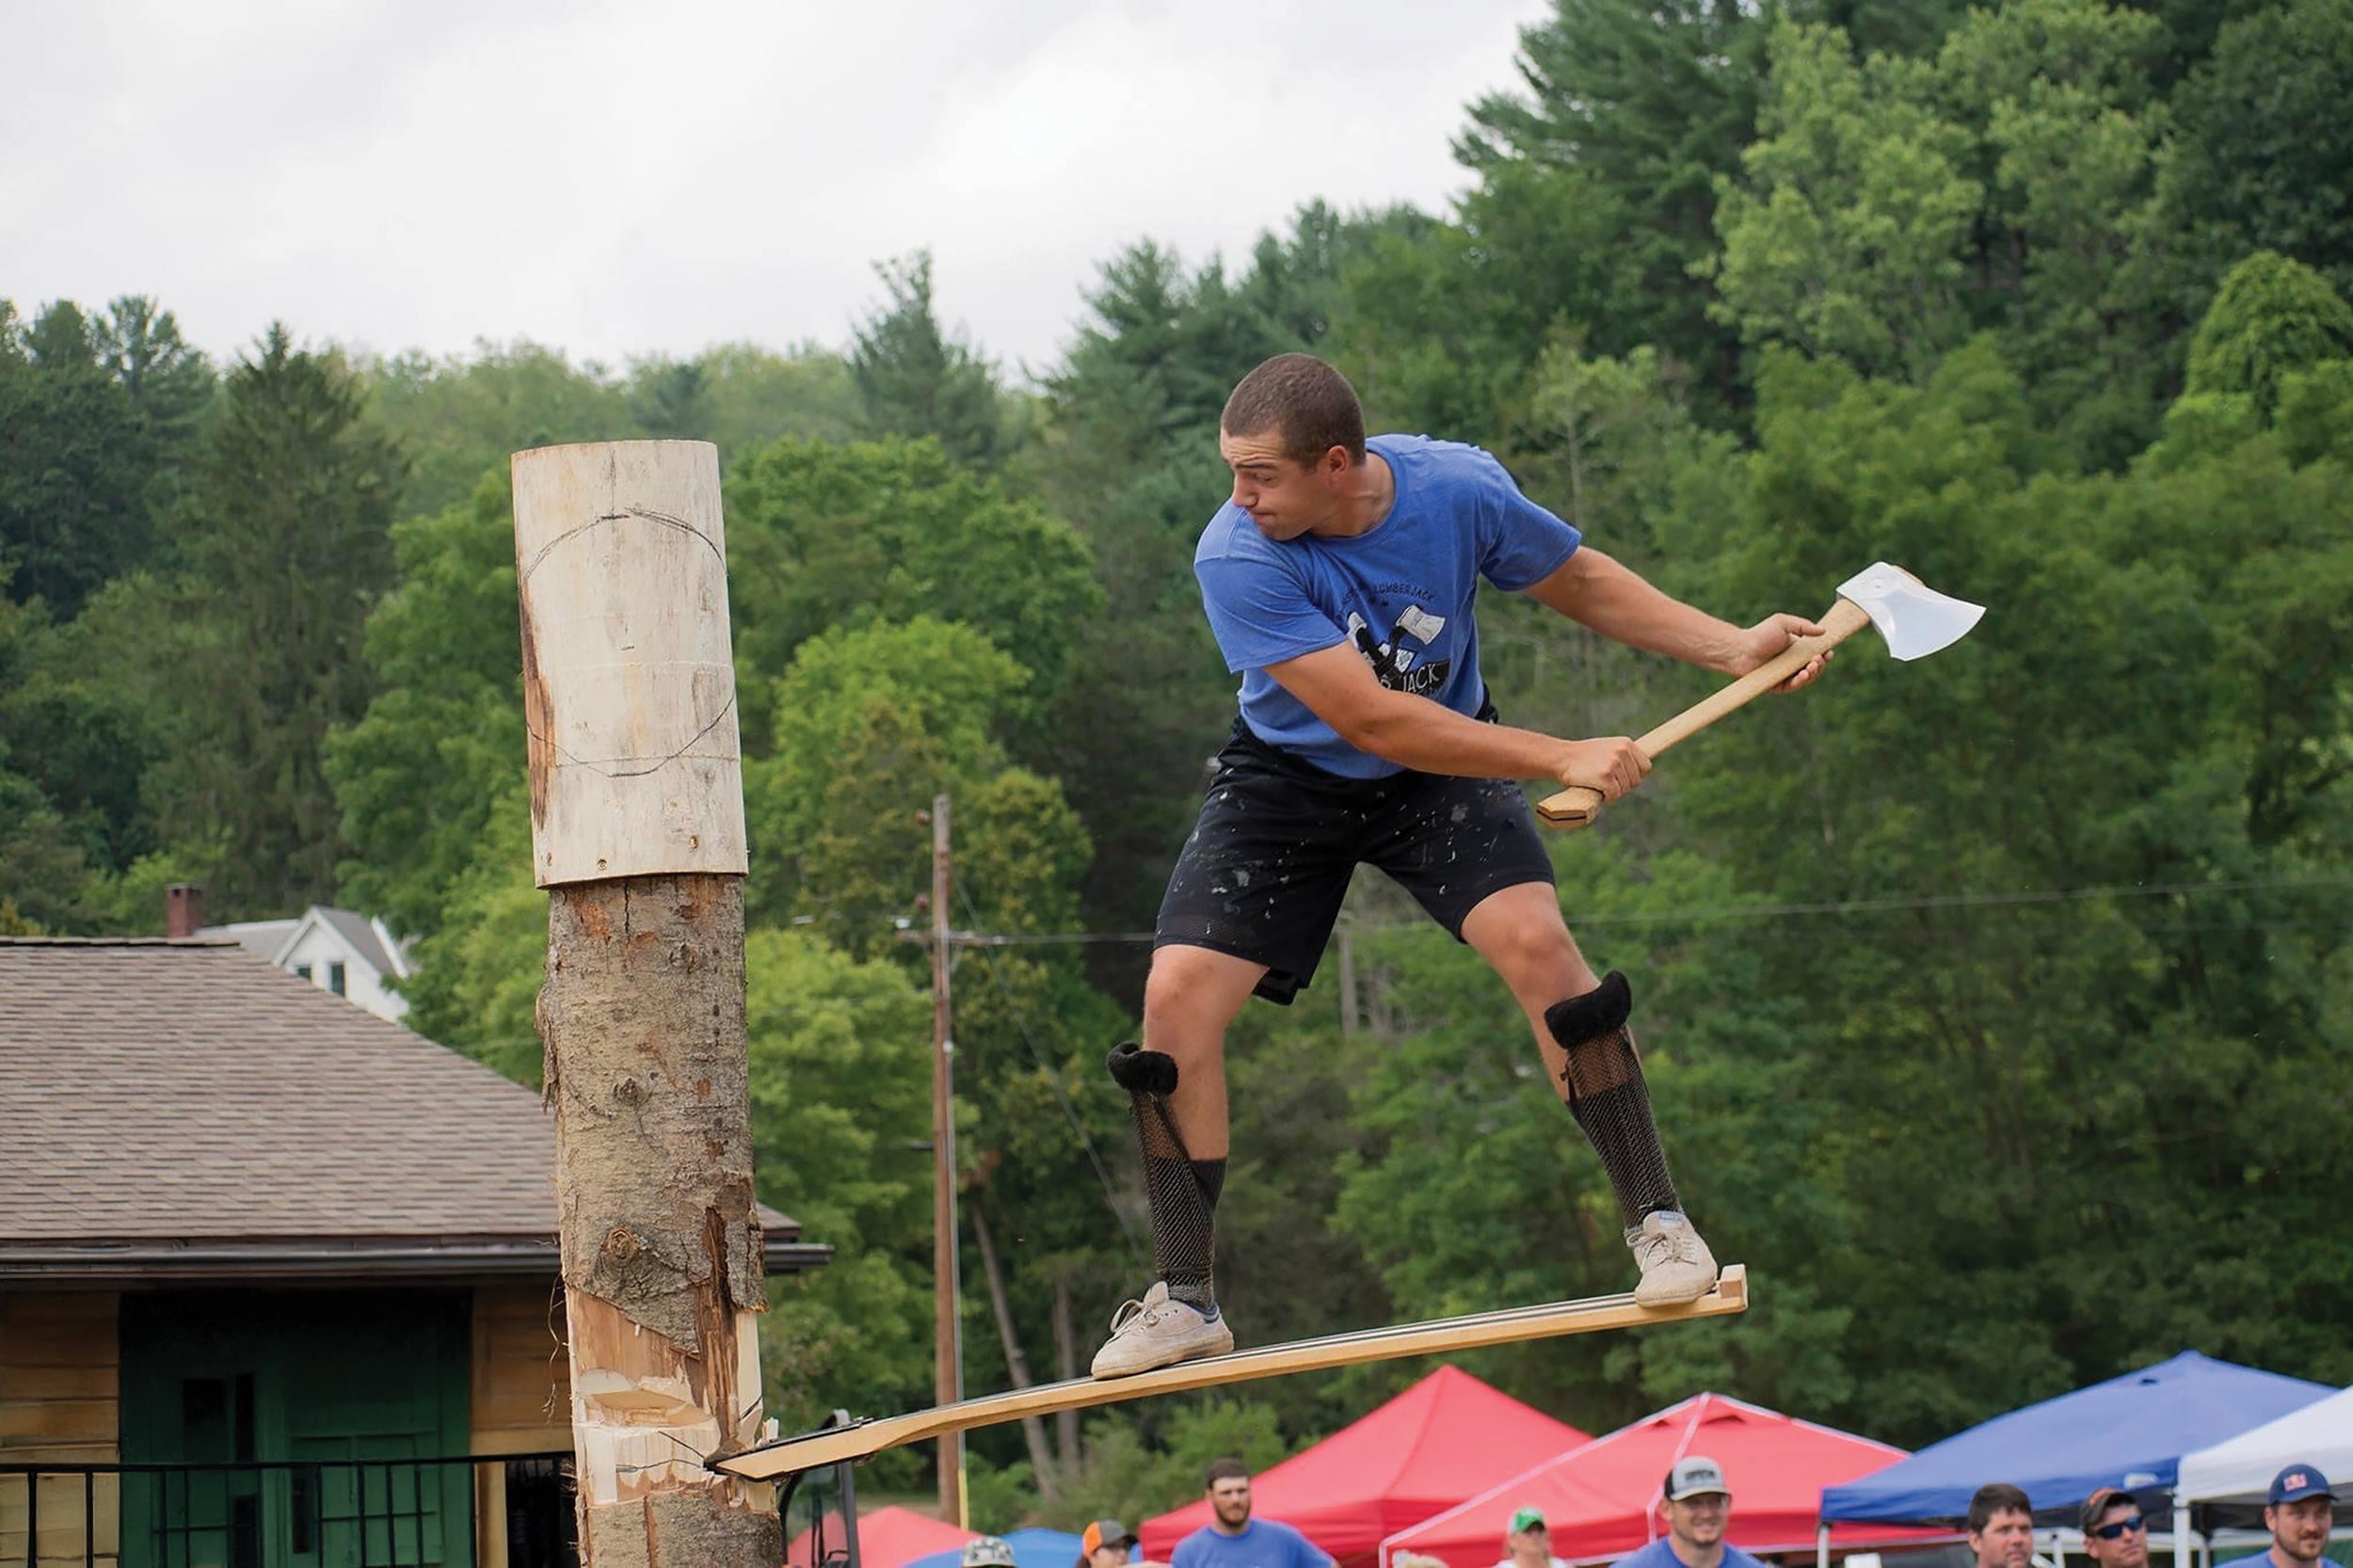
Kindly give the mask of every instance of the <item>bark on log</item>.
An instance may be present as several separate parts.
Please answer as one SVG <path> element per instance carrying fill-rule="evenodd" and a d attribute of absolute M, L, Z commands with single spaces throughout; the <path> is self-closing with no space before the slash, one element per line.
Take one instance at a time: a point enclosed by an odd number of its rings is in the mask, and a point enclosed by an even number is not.
<path fill-rule="evenodd" d="M 761 1416 L 756 1315 L 765 1307 L 760 1225 L 753 1198 L 744 1045 L 742 879 L 726 875 L 635 878 L 552 888 L 549 970 L 539 1002 L 547 1097 L 556 1115 L 560 1221 L 584 1528 L 591 1538 L 639 1527 L 600 1517 L 610 1509 L 651 1522 L 650 1506 L 765 1518 L 696 1526 L 696 1531 L 751 1529 L 763 1544 L 777 1533 L 771 1496 L 706 1469 L 703 1462 L 755 1443 Z M 696 1556 L 697 1562 L 751 1562 L 754 1559 Z"/>

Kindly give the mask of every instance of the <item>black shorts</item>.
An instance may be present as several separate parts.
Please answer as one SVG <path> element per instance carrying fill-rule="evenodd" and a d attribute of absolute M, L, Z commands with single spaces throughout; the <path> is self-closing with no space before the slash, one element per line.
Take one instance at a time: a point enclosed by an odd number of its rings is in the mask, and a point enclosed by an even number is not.
<path fill-rule="evenodd" d="M 1207 791 L 1199 817 L 1171 875 L 1157 921 L 1154 946 L 1199 946 L 1269 967 L 1255 994 L 1286 1004 L 1313 978 L 1357 864 L 1369 864 L 1389 874 L 1455 937 L 1475 905 L 1504 888 L 1555 879 L 1528 798 L 1513 782 L 1404 772 L 1371 780 L 1339 776 L 1267 744 L 1238 720 Z"/>

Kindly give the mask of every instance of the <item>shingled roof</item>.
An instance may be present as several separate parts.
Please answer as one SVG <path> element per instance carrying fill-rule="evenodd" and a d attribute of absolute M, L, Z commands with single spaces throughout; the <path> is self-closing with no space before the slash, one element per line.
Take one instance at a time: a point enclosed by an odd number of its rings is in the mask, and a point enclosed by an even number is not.
<path fill-rule="evenodd" d="M 0 938 L 0 1280 L 555 1272 L 554 1139 L 536 1095 L 478 1064 L 278 969 L 232 940 L 83 940 Z M 829 1249 L 800 1242 L 797 1223 L 763 1207 L 771 1270 L 820 1263 Z"/>

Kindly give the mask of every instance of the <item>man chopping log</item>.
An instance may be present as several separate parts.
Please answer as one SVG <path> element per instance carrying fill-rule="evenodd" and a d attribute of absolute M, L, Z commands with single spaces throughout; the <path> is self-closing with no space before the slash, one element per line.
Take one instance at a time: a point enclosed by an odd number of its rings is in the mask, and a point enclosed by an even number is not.
<path fill-rule="evenodd" d="M 1357 864 L 1379 867 L 1496 969 L 1520 1004 L 1561 1096 L 1602 1160 L 1640 1271 L 1637 1303 L 1662 1307 L 1695 1301 L 1716 1282 L 1716 1261 L 1677 1201 L 1628 1026 L 1632 992 L 1623 974 L 1594 975 L 1562 920 L 1548 855 L 1517 780 L 1544 777 L 1616 799 L 1640 784 L 1651 762 L 1627 737 L 1566 740 L 1498 723 L 1479 667 L 1474 600 L 1480 581 L 1527 596 L 1612 640 L 1735 676 L 1756 668 L 1819 626 L 1785 613 L 1743 630 L 1676 600 L 1581 540 L 1577 530 L 1524 496 L 1498 462 L 1477 447 L 1411 436 L 1367 437 L 1355 391 L 1336 369 L 1310 355 L 1287 353 L 1258 366 L 1235 388 L 1221 416 L 1220 447 L 1235 483 L 1198 543 L 1194 566 L 1209 624 L 1231 670 L 1241 673 L 1240 712 L 1163 897 L 1145 994 L 1142 1041 L 1112 1052 L 1112 1076 L 1130 1095 L 1143 1148 L 1160 1280 L 1122 1309 L 1092 1368 L 1100 1379 L 1230 1351 L 1234 1339 L 1213 1296 L 1213 1221 L 1228 1154 L 1224 1032 L 1252 994 L 1287 1005 L 1313 975 Z M 1819 674 L 1825 655 L 1809 661 L 1784 683 L 1793 691 Z"/>

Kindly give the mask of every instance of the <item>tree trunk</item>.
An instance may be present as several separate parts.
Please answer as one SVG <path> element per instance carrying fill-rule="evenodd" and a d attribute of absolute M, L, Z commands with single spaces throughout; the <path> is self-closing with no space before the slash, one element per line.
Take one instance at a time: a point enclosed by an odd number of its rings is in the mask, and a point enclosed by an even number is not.
<path fill-rule="evenodd" d="M 708 1467 L 760 1438 L 761 1394 L 756 1315 L 764 1309 L 763 1232 L 754 1202 L 744 1018 L 743 811 L 716 454 L 707 442 L 616 442 L 520 452 L 514 460 L 514 499 L 535 878 L 550 894 L 549 957 L 537 1015 L 556 1136 L 555 1185 L 567 1315 L 582 1555 L 586 1568 L 773 1568 L 783 1553 L 773 1489 Z"/>
<path fill-rule="evenodd" d="M 975 1240 L 980 1251 L 1011 1382 L 1015 1389 L 1026 1389 L 1033 1385 L 1012 1317 L 1003 1274 L 984 1206 L 976 1201 L 971 1208 Z M 1055 1469 L 1042 1417 L 1032 1415 L 1023 1416 L 1020 1422 L 1041 1500 L 1048 1503 L 1058 1500 Z"/>
<path fill-rule="evenodd" d="M 730 876 L 638 877 L 552 889 L 549 969 L 539 1003 L 547 1099 L 556 1114 L 557 1180 L 584 1562 L 596 1568 L 650 1568 L 662 1561 L 765 1568 L 780 1560 L 782 1542 L 770 1488 L 720 1476 L 699 1462 L 755 1441 L 761 1401 L 755 1314 L 764 1307 L 761 1227 L 753 1203 L 744 1011 L 742 879 Z"/>

